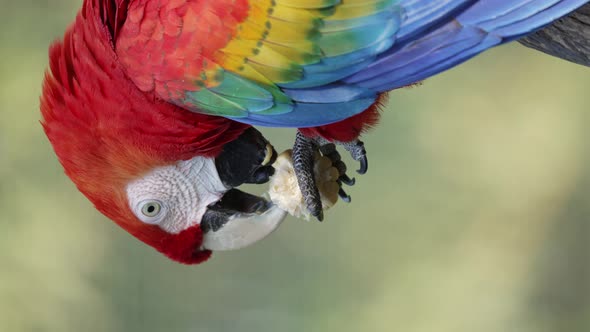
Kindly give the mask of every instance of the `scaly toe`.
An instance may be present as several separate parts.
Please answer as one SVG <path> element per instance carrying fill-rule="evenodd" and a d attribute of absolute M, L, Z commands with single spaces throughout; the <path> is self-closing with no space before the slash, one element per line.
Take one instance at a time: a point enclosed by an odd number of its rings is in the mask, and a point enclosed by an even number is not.
<path fill-rule="evenodd" d="M 307 208 L 311 214 L 321 222 L 323 219 L 323 210 L 320 196 L 314 176 L 314 154 L 318 147 L 311 139 L 306 137 L 298 131 L 297 133 L 292 153 L 293 159 L 293 164 L 298 184 Z"/>

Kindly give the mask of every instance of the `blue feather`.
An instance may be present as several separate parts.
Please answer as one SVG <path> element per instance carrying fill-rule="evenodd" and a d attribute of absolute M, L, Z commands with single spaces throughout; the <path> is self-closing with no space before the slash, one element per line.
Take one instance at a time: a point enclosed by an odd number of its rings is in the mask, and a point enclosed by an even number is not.
<path fill-rule="evenodd" d="M 395 34 L 401 22 L 401 15 L 398 6 L 392 6 L 381 12 L 370 16 L 347 20 L 327 21 L 321 30 L 322 34 L 320 46 L 325 56 L 320 62 L 303 67 L 303 79 L 298 81 L 280 84 L 279 86 L 292 89 L 314 87 L 332 83 L 360 71 L 372 62 L 376 56 L 389 48 L 393 45 Z"/>
<path fill-rule="evenodd" d="M 437 1 L 429 0 L 405 0 L 401 4 L 405 11 L 405 18 L 397 34 L 397 43 L 403 43 L 416 37 L 440 25 L 448 22 L 448 20 L 454 18 L 456 13 L 460 13 L 461 11 L 477 2 L 476 0 L 464 0 L 460 1 L 454 0 L 441 0 Z"/>
<path fill-rule="evenodd" d="M 292 127 L 301 128 L 314 127 L 328 124 L 338 122 L 355 115 L 370 107 L 375 102 L 376 98 L 365 98 L 339 103 L 296 103 L 293 112 L 275 115 L 264 115 L 252 114 L 247 118 L 230 118 L 236 121 L 253 125 L 276 127 Z"/>
<path fill-rule="evenodd" d="M 588 1 L 586 0 L 523 0 L 519 1 L 499 0 L 488 0 L 478 2 L 441 27 L 415 38 L 401 46 L 394 47 L 380 55 L 376 61 L 361 71 L 344 79 L 344 82 L 374 89 L 378 92 L 387 91 L 420 81 L 459 64 L 487 49 L 513 40 L 549 24 L 554 20 L 574 10 Z M 414 3 L 414 0 L 408 0 L 401 3 Z"/>

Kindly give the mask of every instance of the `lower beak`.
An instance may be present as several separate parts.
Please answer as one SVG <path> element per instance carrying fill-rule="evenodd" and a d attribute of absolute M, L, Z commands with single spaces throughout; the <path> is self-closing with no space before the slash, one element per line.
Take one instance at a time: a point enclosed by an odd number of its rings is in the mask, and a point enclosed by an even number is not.
<path fill-rule="evenodd" d="M 287 213 L 273 204 L 268 202 L 262 198 L 234 189 L 230 189 L 220 201 L 213 205 L 209 206 L 201 221 L 201 228 L 204 234 L 203 248 L 208 250 L 219 251 L 240 249 L 250 245 L 263 239 L 272 233 L 286 217 Z"/>
<path fill-rule="evenodd" d="M 263 239 L 276 230 L 285 217 L 287 213 L 274 205 L 262 214 L 246 215 L 236 215 L 225 224 L 222 228 L 215 232 L 211 231 L 204 234 L 203 248 L 214 251 L 234 250 L 243 248 Z"/>

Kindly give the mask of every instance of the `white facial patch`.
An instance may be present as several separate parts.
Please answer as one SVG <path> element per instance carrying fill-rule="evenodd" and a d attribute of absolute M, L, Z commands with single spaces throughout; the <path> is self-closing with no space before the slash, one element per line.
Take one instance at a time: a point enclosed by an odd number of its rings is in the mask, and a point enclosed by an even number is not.
<path fill-rule="evenodd" d="M 175 165 L 157 168 L 144 176 L 128 184 L 126 189 L 129 205 L 135 215 L 144 223 L 157 225 L 169 233 L 176 234 L 200 222 L 204 213 L 206 212 L 207 206 L 219 200 L 228 189 L 223 184 L 220 179 L 213 158 L 196 157 L 189 160 L 179 162 Z"/>

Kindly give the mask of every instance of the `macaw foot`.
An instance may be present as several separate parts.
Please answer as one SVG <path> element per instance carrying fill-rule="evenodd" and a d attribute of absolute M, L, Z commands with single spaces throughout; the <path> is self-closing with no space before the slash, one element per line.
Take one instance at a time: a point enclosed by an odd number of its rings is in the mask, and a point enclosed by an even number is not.
<path fill-rule="evenodd" d="M 314 176 L 314 154 L 319 151 L 324 156 L 330 159 L 333 165 L 339 172 L 339 178 L 337 182 L 340 186 L 338 194 L 343 201 L 350 202 L 351 198 L 342 187 L 342 183 L 351 186 L 355 184 L 355 179 L 348 177 L 346 173 L 347 168 L 335 146 L 341 146 L 350 153 L 351 157 L 360 163 L 360 169 L 356 171 L 360 174 L 366 174 L 368 167 L 368 163 L 363 142 L 359 140 L 348 142 L 331 142 L 321 137 L 315 138 L 311 138 L 304 136 L 301 132 L 297 132 L 293 150 L 293 164 L 299 187 L 301 191 L 306 205 L 311 214 L 321 222 L 323 219 L 323 210 L 319 191 Z"/>

